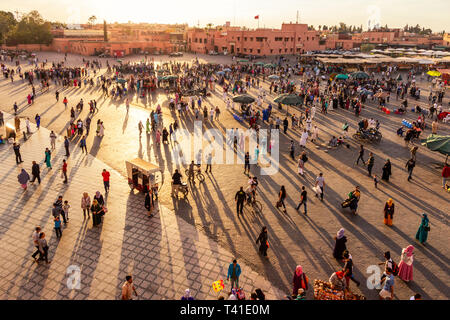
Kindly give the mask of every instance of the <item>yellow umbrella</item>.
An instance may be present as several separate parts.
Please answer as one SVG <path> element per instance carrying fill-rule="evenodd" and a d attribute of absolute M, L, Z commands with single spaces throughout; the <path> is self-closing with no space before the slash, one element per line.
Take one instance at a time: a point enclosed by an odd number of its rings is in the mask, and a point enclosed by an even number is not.
<path fill-rule="evenodd" d="M 436 77 L 441 76 L 441 73 L 437 71 L 433 70 L 432 71 L 428 71 L 427 74 L 433 77 Z"/>

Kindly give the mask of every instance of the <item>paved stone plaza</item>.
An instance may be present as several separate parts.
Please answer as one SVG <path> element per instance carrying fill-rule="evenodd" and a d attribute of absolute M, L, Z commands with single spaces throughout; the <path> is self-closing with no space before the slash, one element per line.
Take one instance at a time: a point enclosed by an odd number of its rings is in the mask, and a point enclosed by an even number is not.
<path fill-rule="evenodd" d="M 49 93 L 39 94 L 33 106 L 26 106 L 26 96 L 31 91 L 27 84 L 16 80 L 12 83 L 2 78 L 0 82 L 1 110 L 11 113 L 15 100 L 19 105 L 19 116 L 33 118 L 39 112 L 43 127 L 22 145 L 23 167 L 31 174 L 31 160 L 40 162 L 43 180 L 40 186 L 33 185 L 24 193 L 17 181 L 18 171 L 11 146 L 0 146 L 1 205 L 0 234 L 6 248 L 0 253 L 4 266 L 1 271 L 0 293 L 2 299 L 118 299 L 125 274 L 133 273 L 137 287 L 144 299 L 178 299 L 189 286 L 197 299 L 214 299 L 211 282 L 226 277 L 227 266 L 235 255 L 243 270 L 241 283 L 247 292 L 259 287 L 266 291 L 269 298 L 281 298 L 292 290 L 291 283 L 296 265 L 300 264 L 310 279 L 326 279 L 341 266 L 332 256 L 333 238 L 341 227 L 346 228 L 347 246 L 353 257 L 355 277 L 363 284 L 358 288 L 351 282 L 352 291 L 363 293 L 368 299 L 377 299 L 377 291 L 368 289 L 365 284 L 367 267 L 383 262 L 383 252 L 389 250 L 397 263 L 402 249 L 411 243 L 415 246 L 414 281 L 407 284 L 396 278 L 395 299 L 407 299 L 417 291 L 426 299 L 446 299 L 450 298 L 449 283 L 448 215 L 449 195 L 442 190 L 440 174 L 445 157 L 420 145 L 412 181 L 407 183 L 405 165 L 410 152 L 395 132 L 403 117 L 381 113 L 371 101 L 362 111 L 361 117 L 379 119 L 383 138 L 379 145 L 366 145 L 365 160 L 371 150 L 375 156 L 374 173 L 381 177 L 381 169 L 387 157 L 391 160 L 393 174 L 389 183 L 381 182 L 376 190 L 364 167 L 354 165 L 358 152 L 358 143 L 349 138 L 350 148 L 329 149 L 323 146 L 333 135 L 341 135 L 342 124 L 347 120 L 350 125 L 350 135 L 355 131 L 358 121 L 350 111 L 340 109 L 324 115 L 317 111 L 314 123 L 319 127 L 319 142 L 307 144 L 308 160 L 305 178 L 297 175 L 297 163 L 289 158 L 289 140 L 296 141 L 296 156 L 300 154 L 298 130 L 289 129 L 287 135 L 280 133 L 280 172 L 272 176 L 261 176 L 258 169 L 252 166 L 252 174 L 258 175 L 263 212 L 260 216 L 245 208 L 243 218 L 236 218 L 234 195 L 240 186 L 245 186 L 248 178 L 243 173 L 243 165 L 214 165 L 204 184 L 193 186 L 187 200 L 170 198 L 170 176 L 175 168 L 170 156 L 171 146 L 158 148 L 144 133 L 139 140 L 138 121 L 144 122 L 159 102 L 163 107 L 164 123 L 166 127 L 179 116 L 168 109 L 167 97 L 163 94 L 154 95 L 145 101 L 134 97 L 127 114 L 124 100 L 105 99 L 95 87 L 60 89 L 60 101 L 56 104 L 53 86 Z M 88 143 L 89 156 L 82 154 L 75 137 L 69 162 L 69 185 L 63 185 L 59 170 L 64 154 L 61 136 L 58 140 L 57 152 L 52 154 L 53 170 L 49 172 L 42 166 L 45 148 L 50 146 L 48 129 L 63 135 L 69 122 L 70 108 L 78 103 L 81 97 L 86 102 L 81 119 L 88 115 L 87 101 L 97 99 L 99 110 L 93 118 Z M 145 215 L 143 195 L 131 193 L 126 180 L 125 161 L 137 157 L 159 164 L 165 173 L 165 183 L 160 193 L 159 213 L 152 219 Z M 104 192 L 100 170 L 111 167 L 111 191 L 108 197 L 108 212 L 100 228 L 92 228 L 92 221 L 84 222 L 80 206 L 81 193 L 85 191 L 92 197 L 97 190 Z M 70 220 L 59 243 L 52 230 L 51 206 L 60 193 L 71 205 Z M 36 224 L 42 225 L 49 241 L 51 264 L 37 266 L 32 257 L 31 233 Z M 216 92 L 206 100 L 208 107 L 218 105 L 222 111 L 219 122 L 206 123 L 203 128 L 247 128 L 235 120 L 223 101 L 221 88 L 216 85 Z M 339 205 L 355 185 L 360 185 L 362 194 L 357 217 Z M 430 217 L 431 230 L 427 244 L 422 246 L 414 239 L 423 211 Z M 267 259 L 259 256 L 255 240 L 264 224 L 268 227 L 270 247 Z M 77 264 L 81 269 L 81 290 L 68 291 L 66 268 Z M 384 203 L 391 196 L 396 206 L 393 228 L 382 224 Z M 323 203 L 314 197 L 311 189 L 319 172 L 323 172 L 326 183 Z M 295 210 L 302 185 L 306 186 L 309 198 L 307 217 Z M 281 184 L 287 189 L 287 214 L 277 210 L 275 205 Z M 194 117 L 192 112 L 178 120 L 182 127 L 192 130 Z M 95 124 L 100 118 L 106 127 L 103 139 L 95 138 Z M 422 100 L 416 104 L 426 105 L 429 86 L 422 81 Z M 440 124 L 438 134 L 450 134 L 449 124 Z M 69 56 L 69 62 L 79 64 L 81 57 Z M 286 111 L 274 109 L 275 115 L 283 119 Z M 227 57 L 203 57 L 225 63 Z M 408 112 L 404 118 L 416 120 L 418 115 Z M 62 100 L 66 95 L 70 106 L 65 110 Z M 391 106 L 399 104 L 392 95 Z M 266 103 L 274 99 L 273 95 L 266 97 Z M 448 106 L 448 92 L 443 105 Z M 312 299 L 312 290 L 308 290 L 308 298 Z M 417 103 L 408 98 L 412 107 Z M 252 89 L 249 94 L 256 95 L 257 91 Z M 430 133 L 429 125 L 423 136 Z M 192 56 L 182 58 L 189 61 Z"/>

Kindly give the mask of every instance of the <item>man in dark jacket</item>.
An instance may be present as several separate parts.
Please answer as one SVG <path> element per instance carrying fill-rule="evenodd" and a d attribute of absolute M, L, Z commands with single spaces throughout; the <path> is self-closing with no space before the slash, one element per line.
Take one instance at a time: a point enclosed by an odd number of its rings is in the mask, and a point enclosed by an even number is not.
<path fill-rule="evenodd" d="M 243 208 L 244 202 L 246 198 L 246 194 L 242 187 L 240 187 L 240 190 L 236 193 L 235 198 L 235 200 L 237 204 L 237 215 L 239 218 L 239 214 L 243 214 Z"/>
<path fill-rule="evenodd" d="M 41 183 L 40 174 L 40 168 L 36 161 L 32 161 L 32 178 L 31 183 L 35 183 L 33 182 L 37 179 L 39 184 Z"/>
<path fill-rule="evenodd" d="M 23 162 L 21 157 L 20 150 L 20 145 L 18 143 L 14 143 L 13 145 L 13 149 L 16 157 L 16 163 L 19 164 Z"/>
<path fill-rule="evenodd" d="M 65 139 L 64 141 L 64 145 L 66 153 L 66 155 L 64 156 L 68 157 L 70 156 L 69 147 L 69 141 L 66 135 L 64 138 Z"/>

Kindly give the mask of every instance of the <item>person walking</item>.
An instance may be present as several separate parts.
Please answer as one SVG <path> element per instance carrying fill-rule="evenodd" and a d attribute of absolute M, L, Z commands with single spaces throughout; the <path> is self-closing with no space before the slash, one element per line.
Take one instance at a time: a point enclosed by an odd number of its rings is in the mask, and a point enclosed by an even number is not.
<path fill-rule="evenodd" d="M 448 180 L 450 176 L 450 168 L 446 162 L 442 171 L 442 185 L 444 189 L 446 189 L 446 185 Z"/>
<path fill-rule="evenodd" d="M 421 223 L 415 237 L 421 244 L 424 244 L 427 240 L 429 230 L 430 232 L 429 220 L 426 213 L 423 213 Z"/>
<path fill-rule="evenodd" d="M 42 260 L 43 260 L 48 264 L 52 262 L 49 260 L 48 259 L 48 252 L 49 248 L 47 242 L 45 238 L 45 233 L 43 232 L 41 232 L 39 236 L 38 245 L 39 243 L 39 249 L 41 256 Z"/>
<path fill-rule="evenodd" d="M 238 215 L 238 218 L 240 214 L 243 215 L 243 208 L 246 197 L 246 194 L 242 186 L 241 186 L 239 191 L 238 191 L 235 196 L 237 217 Z"/>
<path fill-rule="evenodd" d="M 41 232 L 41 228 L 40 226 L 36 226 L 32 236 L 33 245 L 35 246 L 36 250 L 32 255 L 32 257 L 36 263 L 39 260 L 35 257 L 39 254 L 41 258 L 41 256 L 39 248 L 39 236 Z"/>
<path fill-rule="evenodd" d="M 249 152 L 246 152 L 244 159 L 245 163 L 244 164 L 244 174 L 245 174 L 249 175 L 250 173 L 250 157 Z"/>
<path fill-rule="evenodd" d="M 407 247 L 402 249 L 401 259 L 399 264 L 398 277 L 403 280 L 403 281 L 408 282 L 413 280 L 413 266 L 414 256 L 413 254 L 414 248 L 411 244 Z"/>
<path fill-rule="evenodd" d="M 171 195 L 172 197 L 176 196 L 178 199 L 178 195 L 179 189 L 182 184 L 181 180 L 182 176 L 179 172 L 178 169 L 175 169 L 175 171 L 172 177 L 172 188 Z M 176 194 L 175 196 L 174 192 L 175 190 Z"/>
<path fill-rule="evenodd" d="M 145 195 L 144 206 L 146 208 L 148 217 L 153 217 L 154 201 L 154 196 L 152 188 L 150 188 L 146 193 Z"/>
<path fill-rule="evenodd" d="M 88 153 L 87 148 L 86 141 L 86 137 L 84 136 L 83 135 L 80 141 L 80 147 L 82 150 L 82 154 L 83 152 L 83 150 L 86 154 Z"/>
<path fill-rule="evenodd" d="M 285 214 L 286 212 L 286 207 L 284 201 L 287 195 L 286 192 L 284 185 L 282 185 L 280 190 L 279 193 L 279 197 L 276 206 L 278 208 L 280 208 L 282 205 L 284 209 L 283 210 Z"/>
<path fill-rule="evenodd" d="M 65 106 L 66 109 L 67 107 L 68 101 L 67 97 L 64 97 L 63 102 L 63 103 Z"/>
<path fill-rule="evenodd" d="M 85 121 L 86 135 L 89 135 L 91 120 L 92 119 L 88 116 Z"/>
<path fill-rule="evenodd" d="M 90 212 L 91 200 L 87 192 L 84 192 L 82 197 L 81 200 L 81 209 L 82 207 L 84 219 L 86 219 L 86 212 L 89 219 L 90 217 Z"/>
<path fill-rule="evenodd" d="M 384 210 L 384 221 L 383 221 L 385 225 L 392 226 L 393 222 L 393 216 L 395 208 L 395 206 L 392 198 L 389 198 L 385 205 Z"/>
<path fill-rule="evenodd" d="M 133 283 L 132 277 L 131 275 L 127 275 L 126 278 L 126 280 L 122 287 L 122 291 L 121 298 L 123 300 L 132 300 L 132 294 L 134 293 L 137 298 L 138 296 L 135 287 Z"/>
<path fill-rule="evenodd" d="M 16 158 L 16 164 L 20 164 L 20 163 L 24 162 L 21 157 L 20 148 L 20 144 L 15 142 L 13 144 L 13 148 Z"/>
<path fill-rule="evenodd" d="M 18 181 L 23 189 L 26 190 L 27 190 L 27 186 L 29 179 L 30 181 L 30 177 L 29 175 L 26 171 L 26 170 L 22 168 L 20 174 L 18 176 Z"/>
<path fill-rule="evenodd" d="M 294 272 L 293 279 L 293 289 L 292 296 L 296 296 L 298 294 L 298 290 L 302 288 L 305 292 L 308 288 L 309 279 L 303 271 L 303 269 L 301 265 L 297 265 L 297 266 Z"/>
<path fill-rule="evenodd" d="M 345 230 L 346 229 L 342 228 L 336 233 L 338 234 L 334 237 L 335 243 L 335 245 L 333 251 L 333 257 L 338 260 L 342 260 L 344 252 L 347 250 L 346 245 L 347 239 L 345 235 L 344 236 Z"/>
<path fill-rule="evenodd" d="M 293 161 L 294 160 L 295 162 L 295 147 L 294 142 L 292 139 L 290 142 L 290 155 Z"/>
<path fill-rule="evenodd" d="M 374 156 L 372 152 L 369 153 L 369 158 L 367 162 L 367 166 L 368 174 L 369 177 L 372 177 L 372 169 L 374 165 Z"/>
<path fill-rule="evenodd" d="M 110 184 L 110 172 L 105 169 L 104 168 L 102 174 L 104 187 L 105 189 L 105 193 L 107 193 L 109 192 Z"/>
<path fill-rule="evenodd" d="M 41 118 L 39 114 L 36 114 L 35 119 L 36 123 L 36 127 L 38 131 L 40 127 L 40 124 Z"/>
<path fill-rule="evenodd" d="M 386 274 L 386 278 L 382 289 L 379 294 L 380 298 L 380 300 L 393 300 L 394 296 L 394 277 L 391 268 L 386 268 L 385 272 Z"/>
<path fill-rule="evenodd" d="M 62 175 L 64 178 L 64 179 L 63 183 L 67 183 L 67 163 L 65 159 L 63 159 L 62 171 Z"/>
<path fill-rule="evenodd" d="M 241 268 L 236 259 L 234 259 L 232 263 L 229 265 L 227 275 L 227 281 L 231 281 L 231 287 L 232 289 L 237 288 L 239 288 L 239 277 L 241 273 Z"/>
<path fill-rule="evenodd" d="M 302 191 L 300 197 L 300 202 L 296 208 L 297 212 L 302 204 L 303 204 L 304 208 L 304 214 L 307 215 L 307 192 L 305 186 L 302 186 Z"/>
<path fill-rule="evenodd" d="M 355 163 L 357 165 L 359 164 L 359 160 L 361 160 L 364 166 L 365 162 L 366 163 L 363 157 L 364 155 L 365 149 L 364 151 L 364 147 L 361 143 L 360 148 L 359 155 Z"/>
<path fill-rule="evenodd" d="M 70 143 L 68 138 L 67 137 L 66 135 L 64 138 L 64 142 L 65 152 L 66 152 L 65 156 L 68 157 L 70 156 L 69 147 Z"/>
<path fill-rule="evenodd" d="M 356 283 L 357 287 L 361 286 L 360 285 L 360 282 L 354 278 L 353 271 L 353 264 L 352 257 L 349 253 L 347 249 L 343 254 L 343 256 L 345 264 L 343 268 L 344 276 L 345 274 L 346 283 L 346 287 L 349 288 L 349 280 L 351 280 Z"/>
<path fill-rule="evenodd" d="M 392 168 L 391 164 L 390 159 L 387 159 L 385 164 L 384 165 L 382 169 L 382 175 L 381 179 L 382 179 L 387 182 L 389 182 L 389 179 L 392 174 L 391 168 Z"/>
<path fill-rule="evenodd" d="M 61 224 L 61 220 L 60 220 L 59 216 L 55 217 L 54 218 L 54 227 L 56 235 L 56 236 L 59 240 L 62 236 Z"/>
<path fill-rule="evenodd" d="M 323 173 L 319 173 L 319 175 L 316 179 L 316 180 L 315 184 L 316 192 L 315 196 L 318 197 L 319 189 L 320 191 L 320 198 L 323 202 L 323 198 L 325 182 L 323 175 Z"/>
<path fill-rule="evenodd" d="M 54 150 L 55 150 L 56 146 L 56 139 L 57 137 L 55 133 L 53 132 L 55 131 L 51 131 L 50 135 L 51 149 Z"/>
<path fill-rule="evenodd" d="M 412 158 L 408 160 L 405 166 L 407 168 L 408 172 L 408 179 L 406 180 L 410 181 L 412 178 L 412 173 L 415 166 L 415 160 Z"/>
<path fill-rule="evenodd" d="M 212 154 L 213 153 L 209 152 L 206 159 L 206 168 L 205 173 L 208 173 L 208 169 L 209 167 L 209 172 L 212 173 L 211 169 L 212 167 Z"/>
<path fill-rule="evenodd" d="M 256 244 L 260 243 L 259 250 L 260 254 L 261 254 L 265 257 L 267 257 L 267 250 L 269 247 L 268 239 L 267 228 L 266 226 L 263 226 L 261 231 L 256 241 Z"/>

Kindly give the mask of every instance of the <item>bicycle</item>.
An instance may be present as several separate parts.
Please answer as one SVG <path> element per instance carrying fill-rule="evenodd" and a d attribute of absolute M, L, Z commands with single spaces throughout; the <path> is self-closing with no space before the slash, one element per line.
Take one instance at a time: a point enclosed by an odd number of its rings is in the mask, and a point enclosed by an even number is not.
<path fill-rule="evenodd" d="M 203 183 L 205 179 L 204 175 L 201 172 L 201 170 L 200 165 L 197 165 L 198 169 L 196 170 L 194 170 L 194 177 L 195 177 L 200 181 L 198 182 Z M 189 169 L 186 169 L 185 172 L 186 176 L 189 177 Z"/>
<path fill-rule="evenodd" d="M 251 206 L 255 214 L 256 213 L 261 213 L 262 211 L 262 206 L 261 202 L 254 197 L 249 198 L 251 199 L 247 199 L 246 204 L 247 206 Z"/>

